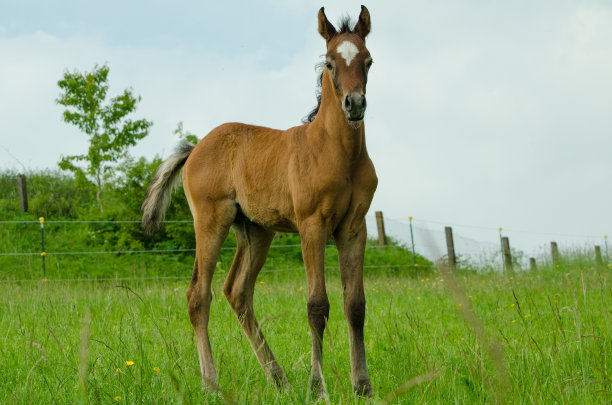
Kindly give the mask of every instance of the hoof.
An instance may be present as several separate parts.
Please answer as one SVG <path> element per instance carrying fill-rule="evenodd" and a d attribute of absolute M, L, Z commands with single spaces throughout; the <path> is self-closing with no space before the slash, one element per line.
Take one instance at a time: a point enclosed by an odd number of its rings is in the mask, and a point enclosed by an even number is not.
<path fill-rule="evenodd" d="M 321 379 L 314 379 L 311 381 L 310 388 L 311 386 L 310 391 L 313 396 L 316 394 L 316 397 L 320 399 L 325 398 L 326 394 L 324 385 Z"/>
<path fill-rule="evenodd" d="M 369 380 L 364 380 L 366 381 L 360 381 L 356 384 L 353 386 L 353 390 L 358 396 L 365 397 L 372 397 L 373 393 L 373 390 L 371 384 Z"/>
<path fill-rule="evenodd" d="M 218 392 L 222 390 L 221 389 L 219 385 L 218 386 L 217 378 L 215 377 L 213 378 L 203 378 L 202 385 L 202 391 Z"/>
<path fill-rule="evenodd" d="M 285 375 L 279 365 L 270 371 L 268 375 L 268 382 L 274 382 L 275 386 L 280 390 L 286 392 L 291 390 L 291 386 L 288 381 Z"/>

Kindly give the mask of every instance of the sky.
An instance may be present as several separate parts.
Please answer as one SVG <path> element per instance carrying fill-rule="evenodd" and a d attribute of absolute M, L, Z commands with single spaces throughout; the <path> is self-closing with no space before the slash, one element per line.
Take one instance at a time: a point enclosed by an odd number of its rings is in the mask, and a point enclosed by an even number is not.
<path fill-rule="evenodd" d="M 604 244 L 604 235 L 612 233 L 612 161 L 612 3 L 607 1 L 401 1 L 367 2 L 373 27 L 366 43 L 375 61 L 368 79 L 368 107 L 365 120 L 367 145 L 380 181 L 370 212 L 382 210 L 387 220 L 406 225 L 411 216 L 416 227 L 438 232 L 450 224 L 457 235 L 485 243 L 499 244 L 499 226 L 510 239 L 511 246 L 530 253 L 558 239 L 562 246 Z M 178 140 L 173 132 L 179 122 L 200 137 L 224 122 L 235 121 L 283 129 L 296 126 L 315 104 L 316 64 L 325 52 L 325 43 L 317 31 L 317 10 L 323 5 L 332 23 L 347 15 L 358 17 L 360 1 L 317 2 L 292 0 L 237 1 L 61 1 L 0 0 L 0 168 L 21 171 L 56 167 L 61 156 L 84 153 L 88 145 L 86 136 L 61 120 L 62 108 L 54 102 L 59 95 L 58 81 L 66 70 L 90 71 L 96 64 L 109 64 L 110 97 L 130 86 L 142 99 L 134 116 L 154 121 L 149 135 L 130 151 L 133 156 L 168 157 Z"/>

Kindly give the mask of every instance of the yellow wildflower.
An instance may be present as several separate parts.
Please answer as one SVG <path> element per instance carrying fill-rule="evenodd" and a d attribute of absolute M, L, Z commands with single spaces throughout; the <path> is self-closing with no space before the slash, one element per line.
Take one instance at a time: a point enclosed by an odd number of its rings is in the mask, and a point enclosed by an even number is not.
<path fill-rule="evenodd" d="M 121 371 L 120 368 L 116 368 L 115 372 L 118 373 Z"/>
<path fill-rule="evenodd" d="M 114 398 L 115 402 L 119 402 L 121 399 L 121 397 L 119 396 L 117 396 Z"/>
<path fill-rule="evenodd" d="M 154 372 L 158 373 L 160 372 L 160 368 L 158 367 L 154 367 L 153 370 Z"/>
<path fill-rule="evenodd" d="M 130 366 L 134 365 L 134 361 L 125 361 L 126 366 Z"/>
<path fill-rule="evenodd" d="M 512 323 L 516 323 L 516 320 L 512 320 Z"/>

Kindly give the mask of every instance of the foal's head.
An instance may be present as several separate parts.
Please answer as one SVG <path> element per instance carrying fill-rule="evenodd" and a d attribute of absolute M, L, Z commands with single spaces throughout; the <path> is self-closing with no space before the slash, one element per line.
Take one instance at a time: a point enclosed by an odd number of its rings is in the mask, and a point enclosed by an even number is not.
<path fill-rule="evenodd" d="M 363 120 L 366 108 L 366 87 L 368 71 L 372 63 L 372 58 L 365 45 L 365 39 L 370 31 L 370 15 L 366 7 L 362 6 L 358 22 L 351 30 L 349 19 L 345 19 L 338 30 L 330 23 L 324 12 L 324 8 L 320 9 L 318 17 L 318 27 L 320 35 L 327 41 L 327 49 L 325 65 L 333 80 L 338 95 L 341 102 L 341 106 L 347 120 L 355 122 Z"/>

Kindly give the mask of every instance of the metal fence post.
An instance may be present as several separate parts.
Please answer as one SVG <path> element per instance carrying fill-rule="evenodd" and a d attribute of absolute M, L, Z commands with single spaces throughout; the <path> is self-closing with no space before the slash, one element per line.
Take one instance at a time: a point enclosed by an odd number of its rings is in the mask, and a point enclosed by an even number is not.
<path fill-rule="evenodd" d="M 412 216 L 410 216 L 409 219 L 410 230 L 411 240 L 412 253 L 414 269 L 415 279 L 418 275 L 418 273 L 417 269 L 418 265 L 416 262 L 415 246 L 413 233 L 412 222 Z"/>
<path fill-rule="evenodd" d="M 43 277 L 43 281 L 47 281 L 46 274 L 45 259 L 46 255 L 44 243 L 44 217 L 40 217 L 39 219 L 41 231 L 41 251 L 42 263 Z"/>

